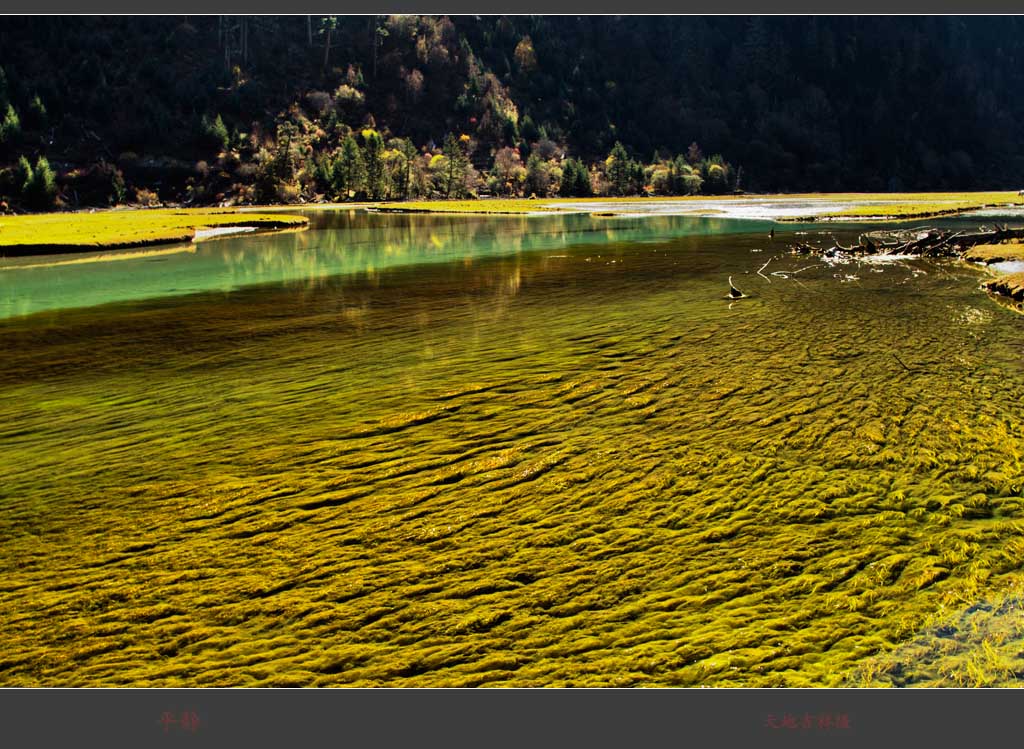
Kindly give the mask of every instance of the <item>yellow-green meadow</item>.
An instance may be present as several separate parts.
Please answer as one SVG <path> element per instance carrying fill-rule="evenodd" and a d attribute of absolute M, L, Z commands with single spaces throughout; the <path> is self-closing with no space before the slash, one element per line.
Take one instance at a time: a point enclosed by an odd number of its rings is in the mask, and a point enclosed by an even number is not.
<path fill-rule="evenodd" d="M 161 244 L 192 241 L 199 230 L 232 227 L 246 227 L 259 230 L 304 228 L 308 222 L 305 217 L 276 213 L 264 214 L 212 208 L 190 209 L 123 209 L 86 212 L 48 213 L 13 216 L 0 216 L 0 255 L 47 254 L 138 247 Z"/>

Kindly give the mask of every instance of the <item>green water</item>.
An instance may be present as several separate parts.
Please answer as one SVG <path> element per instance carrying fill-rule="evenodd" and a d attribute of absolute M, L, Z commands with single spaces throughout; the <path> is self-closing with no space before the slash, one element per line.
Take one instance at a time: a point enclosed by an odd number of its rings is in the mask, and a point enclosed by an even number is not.
<path fill-rule="evenodd" d="M 100 252 L 46 257 L 0 258 L 0 319 L 62 309 L 208 292 L 227 293 L 245 286 L 263 284 L 310 286 L 332 276 L 355 274 L 370 276 L 397 266 L 473 260 L 576 245 L 599 245 L 610 242 L 645 242 L 680 236 L 733 233 L 737 222 L 710 218 L 657 217 L 644 220 L 621 218 L 593 219 L 583 215 L 556 217 L 507 216 L 495 220 L 471 216 L 414 216 L 398 214 L 369 214 L 354 210 L 306 213 L 313 223 L 309 231 L 254 237 L 244 236 L 125 252 Z M 771 222 L 745 222 L 743 230 L 768 232 Z"/>
<path fill-rule="evenodd" d="M 830 265 L 780 253 L 790 236 L 759 224 L 664 217 L 642 219 L 323 215 L 310 233 L 217 239 L 189 252 L 97 263 L 2 270 L 7 319 L 0 323 L 0 566 L 0 683 L 5 685 L 148 686 L 209 685 L 637 685 L 800 686 L 844 683 L 866 663 L 915 640 L 943 612 L 959 612 L 1017 583 L 1024 556 L 1023 440 L 1024 318 L 995 305 L 978 288 L 979 272 L 953 264 Z M 728 276 L 749 298 L 727 300 Z"/>

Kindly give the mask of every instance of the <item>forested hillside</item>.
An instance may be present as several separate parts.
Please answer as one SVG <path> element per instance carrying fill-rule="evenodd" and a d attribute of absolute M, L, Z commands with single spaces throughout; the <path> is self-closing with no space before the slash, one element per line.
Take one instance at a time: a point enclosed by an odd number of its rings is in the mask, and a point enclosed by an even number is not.
<path fill-rule="evenodd" d="M 1024 20 L 1017 17 L 304 17 L 4 17 L 0 23 L 0 196 L 11 210 L 135 202 L 297 202 L 321 199 L 435 197 L 494 195 L 680 194 L 746 191 L 1002 189 L 1024 184 L 1024 111 Z"/>

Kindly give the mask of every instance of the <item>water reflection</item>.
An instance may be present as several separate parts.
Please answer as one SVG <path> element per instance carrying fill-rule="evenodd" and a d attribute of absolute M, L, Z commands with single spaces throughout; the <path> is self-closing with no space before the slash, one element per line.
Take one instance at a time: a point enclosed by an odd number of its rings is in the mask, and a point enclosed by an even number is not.
<path fill-rule="evenodd" d="M 228 238 L 155 250 L 38 258 L 5 259 L 0 266 L 0 319 L 45 311 L 217 291 L 224 293 L 255 284 L 279 284 L 294 288 L 318 289 L 332 275 L 358 275 L 372 279 L 383 270 L 404 265 L 432 264 L 562 248 L 575 245 L 657 241 L 682 236 L 764 231 L 769 223 L 672 216 L 637 218 L 605 218 L 582 215 L 546 216 L 425 216 L 344 211 L 308 213 L 313 226 L 309 231 Z"/>

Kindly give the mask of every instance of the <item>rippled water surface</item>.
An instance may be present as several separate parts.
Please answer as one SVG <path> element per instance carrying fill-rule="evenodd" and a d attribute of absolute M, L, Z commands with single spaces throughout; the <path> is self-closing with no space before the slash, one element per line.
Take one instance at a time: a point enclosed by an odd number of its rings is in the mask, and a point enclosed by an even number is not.
<path fill-rule="evenodd" d="M 0 682 L 5 685 L 148 686 L 207 685 L 636 685 L 801 686 L 845 683 L 866 662 L 917 639 L 935 616 L 965 610 L 1016 581 L 1024 557 L 1023 438 L 1024 318 L 989 301 L 973 268 L 924 262 L 831 265 L 782 253 L 788 234 L 767 239 L 767 224 L 677 218 L 387 216 L 322 214 L 310 233 L 225 238 L 167 253 L 67 265 L 68 257 L 9 263 L 1 271 L 0 371 Z M 726 300 L 729 276 L 748 298 Z"/>

